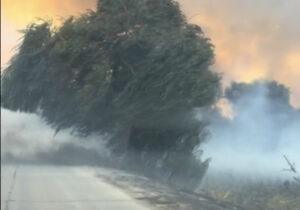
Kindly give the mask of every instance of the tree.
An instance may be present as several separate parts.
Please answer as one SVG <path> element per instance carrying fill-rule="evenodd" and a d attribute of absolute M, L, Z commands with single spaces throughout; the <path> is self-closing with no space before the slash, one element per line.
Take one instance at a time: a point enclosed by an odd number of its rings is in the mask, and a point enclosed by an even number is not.
<path fill-rule="evenodd" d="M 238 105 L 237 102 L 242 101 L 246 98 L 250 98 L 255 101 L 258 96 L 263 96 L 266 100 L 270 102 L 274 108 L 283 110 L 284 109 L 292 109 L 290 102 L 290 93 L 289 89 L 285 86 L 275 81 L 262 80 L 258 80 L 251 83 L 241 83 L 233 82 L 230 87 L 225 90 L 225 95 L 233 104 Z"/>
<path fill-rule="evenodd" d="M 48 21 L 41 24 L 31 24 L 24 32 L 24 39 L 17 54 L 2 76 L 2 106 L 11 109 L 40 113 L 48 122 L 58 130 L 72 127 L 81 134 L 89 134 L 93 132 L 106 132 L 112 135 L 110 144 L 114 150 L 124 152 L 131 150 L 138 152 L 182 153 L 190 156 L 195 146 L 201 142 L 200 134 L 205 132 L 204 125 L 193 117 L 193 110 L 197 107 L 209 107 L 217 100 L 220 91 L 219 76 L 208 69 L 214 60 L 213 46 L 203 33 L 200 27 L 196 25 L 188 24 L 177 3 L 172 0 L 131 0 L 121 1 L 99 0 L 96 12 L 90 11 L 77 18 L 71 17 L 66 20 L 59 29 L 50 30 L 51 25 Z"/>
<path fill-rule="evenodd" d="M 231 103 L 235 116 L 231 123 L 231 127 L 235 133 L 240 133 L 236 136 L 241 136 L 246 141 L 250 141 L 257 144 L 266 151 L 273 151 L 279 147 L 282 140 L 283 133 L 288 134 L 293 127 L 293 126 L 297 125 L 299 120 L 297 112 L 290 103 L 290 93 L 287 87 L 275 81 L 261 80 L 250 83 L 232 83 L 231 87 L 227 88 L 225 92 L 226 97 Z M 224 125 L 220 124 L 223 128 Z"/>

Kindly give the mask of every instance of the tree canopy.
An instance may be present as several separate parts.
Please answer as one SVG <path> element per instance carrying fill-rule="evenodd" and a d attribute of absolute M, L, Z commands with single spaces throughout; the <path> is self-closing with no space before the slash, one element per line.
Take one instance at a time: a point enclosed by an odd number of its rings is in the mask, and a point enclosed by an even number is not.
<path fill-rule="evenodd" d="M 94 132 L 108 132 L 114 136 L 111 141 L 126 147 L 133 144 L 133 148 L 144 150 L 160 148 L 164 150 L 183 148 L 187 152 L 192 152 L 193 148 L 201 141 L 199 134 L 204 130 L 200 123 L 195 120 L 192 113 L 194 108 L 212 105 L 218 98 L 220 90 L 219 75 L 211 71 L 209 67 L 214 61 L 214 53 L 212 45 L 199 26 L 188 23 L 183 15 L 177 2 L 170 0 L 128 0 L 122 1 L 98 0 L 97 11 L 89 11 L 79 17 L 71 17 L 65 20 L 59 28 L 53 29 L 50 22 L 35 23 L 31 24 L 23 31 L 24 37 L 18 52 L 2 75 L 2 106 L 14 110 L 39 113 L 49 123 L 58 130 L 71 127 L 80 133 L 87 134 Z M 134 142 L 128 143 L 128 138 L 133 138 Z"/>
<path fill-rule="evenodd" d="M 270 112 L 278 113 L 279 112 L 294 111 L 290 103 L 290 90 L 284 85 L 272 80 L 258 80 L 251 83 L 241 83 L 233 82 L 230 87 L 225 90 L 225 95 L 233 104 L 235 106 L 242 109 L 245 107 L 249 106 L 249 103 L 253 104 L 262 98 L 264 99 L 264 106 L 268 108 Z"/>

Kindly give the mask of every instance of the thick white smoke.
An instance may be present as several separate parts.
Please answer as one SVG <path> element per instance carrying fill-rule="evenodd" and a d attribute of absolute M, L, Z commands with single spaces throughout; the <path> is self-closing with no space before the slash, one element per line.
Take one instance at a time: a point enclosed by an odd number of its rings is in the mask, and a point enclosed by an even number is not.
<path fill-rule="evenodd" d="M 299 111 L 291 109 L 279 108 L 274 108 L 274 102 L 267 97 L 267 89 L 262 84 L 257 90 L 242 97 L 234 105 L 232 104 L 235 115 L 232 119 L 220 118 L 213 120 L 209 128 L 211 135 L 211 139 L 201 147 L 203 148 L 205 157 L 211 157 L 212 159 L 209 172 L 220 172 L 230 174 L 244 175 L 267 178 L 271 177 L 276 178 L 290 176 L 287 172 L 282 169 L 289 168 L 283 157 L 285 155 L 300 168 L 300 118 Z"/>
<path fill-rule="evenodd" d="M 71 134 L 71 130 L 63 130 L 55 135 L 55 130 L 48 125 L 46 123 L 42 118 L 35 114 L 16 112 L 11 111 L 1 108 L 1 157 L 4 158 L 8 156 L 18 159 L 32 159 L 36 158 L 38 154 L 50 154 L 55 152 L 65 145 L 71 145 L 74 147 L 93 151 L 99 154 L 99 156 L 108 156 L 109 154 L 108 150 L 104 147 L 105 142 L 103 138 L 97 135 L 93 135 L 83 138 L 78 137 Z"/>

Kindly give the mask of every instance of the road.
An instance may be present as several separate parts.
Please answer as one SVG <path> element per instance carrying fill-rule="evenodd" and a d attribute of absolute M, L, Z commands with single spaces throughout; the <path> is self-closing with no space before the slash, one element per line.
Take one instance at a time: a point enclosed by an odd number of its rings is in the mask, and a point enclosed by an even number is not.
<path fill-rule="evenodd" d="M 150 210 L 150 209 L 132 198 L 123 191 L 106 183 L 94 175 L 91 171 L 78 167 L 66 167 L 44 166 L 23 166 L 1 165 L 1 210 Z"/>

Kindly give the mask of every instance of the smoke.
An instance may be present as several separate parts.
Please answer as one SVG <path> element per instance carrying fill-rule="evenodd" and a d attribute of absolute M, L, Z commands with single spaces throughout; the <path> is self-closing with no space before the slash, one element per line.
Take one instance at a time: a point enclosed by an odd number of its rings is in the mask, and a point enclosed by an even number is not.
<path fill-rule="evenodd" d="M 278 103 L 268 97 L 268 93 L 269 89 L 264 84 L 260 84 L 253 90 L 244 95 L 234 102 L 228 102 L 234 111 L 234 115 L 231 119 L 223 117 L 214 117 L 211 121 L 209 128 L 211 135 L 211 139 L 205 143 L 202 147 L 205 156 L 212 158 L 209 173 L 222 173 L 252 176 L 266 178 L 276 178 L 285 177 L 289 175 L 283 168 L 289 168 L 283 157 L 285 155 L 300 168 L 300 112 L 289 106 Z"/>
<path fill-rule="evenodd" d="M 223 82 L 225 86 L 229 85 L 231 81 L 250 82 L 261 78 L 268 79 L 274 79 L 290 87 L 292 91 L 291 96 L 292 104 L 297 107 L 300 107 L 300 90 L 299 86 L 300 72 L 300 41 L 299 37 L 300 33 L 300 26 L 299 22 L 300 16 L 298 9 L 300 6 L 300 1 L 296 0 L 285 1 L 283 0 L 242 0 L 179 0 L 184 11 L 190 22 L 200 25 L 215 46 L 216 60 L 215 70 L 219 72 L 225 72 L 223 78 Z"/>
<path fill-rule="evenodd" d="M 50 127 L 45 121 L 35 114 L 24 113 L 20 112 L 15 112 L 1 108 L 1 158 L 4 160 L 8 158 L 18 160 L 31 160 L 40 161 L 38 160 L 47 158 L 57 162 L 67 160 L 69 162 L 73 160 L 86 159 L 80 163 L 91 161 L 91 158 L 100 160 L 109 156 L 109 152 L 105 146 L 105 138 L 96 134 L 83 138 L 71 134 L 71 130 L 63 130 L 55 135 L 55 130 Z"/>
<path fill-rule="evenodd" d="M 18 0 L 2 0 L 1 3 L 1 64 L 2 71 L 6 67 L 12 57 L 16 52 L 15 48 L 22 37 L 22 34 L 17 31 L 23 29 L 31 22 L 36 22 L 36 18 L 50 19 L 53 20 L 54 25 L 56 26 L 60 25 L 62 18 L 66 18 L 73 15 L 77 15 L 83 13 L 88 9 L 95 9 L 97 0 L 66 0 L 62 1 L 56 0 L 46 0 L 42 1 L 38 0 L 29 0 L 22 2 Z"/>
<path fill-rule="evenodd" d="M 219 72 L 225 72 L 222 80 L 225 86 L 229 85 L 233 81 L 250 82 L 256 79 L 262 78 L 269 79 L 275 79 L 290 87 L 292 91 L 291 97 L 293 106 L 300 107 L 300 88 L 299 84 L 300 74 L 300 26 L 299 22 L 300 16 L 299 10 L 300 6 L 300 0 L 242 0 L 178 0 L 189 21 L 200 25 L 215 46 L 216 60 L 215 70 Z M 36 17 L 48 18 L 67 17 L 70 15 L 76 15 L 83 12 L 87 9 L 95 9 L 97 0 L 66 0 L 62 1 L 56 0 L 28 0 L 25 2 L 17 0 L 1 0 L 2 10 L 1 17 L 1 57 L 2 65 L 7 63 L 14 53 L 11 49 L 16 45 L 17 41 L 20 37 L 16 30 L 24 28 L 30 22 L 34 21 Z"/>

